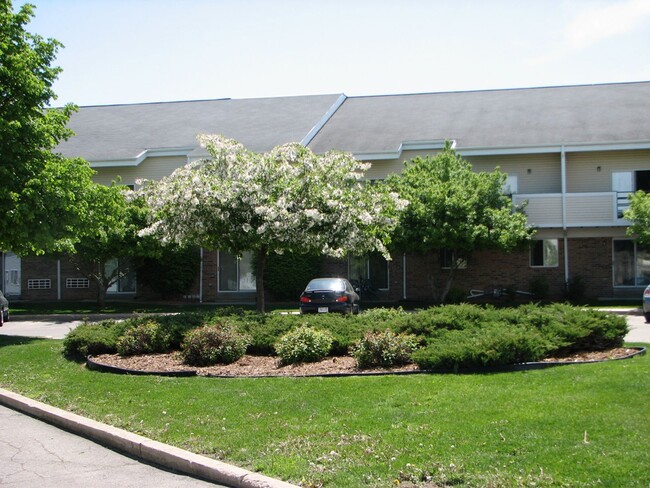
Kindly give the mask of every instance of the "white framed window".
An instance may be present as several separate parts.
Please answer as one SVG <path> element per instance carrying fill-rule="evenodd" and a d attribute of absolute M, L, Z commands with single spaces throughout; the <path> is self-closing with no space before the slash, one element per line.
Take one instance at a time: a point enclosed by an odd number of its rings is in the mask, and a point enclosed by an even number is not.
<path fill-rule="evenodd" d="M 32 290 L 41 289 L 51 289 L 51 280 L 49 279 L 29 279 L 27 283 L 28 285 L 28 289 Z"/>
<path fill-rule="evenodd" d="M 373 254 L 362 256 L 349 256 L 348 263 L 348 276 L 350 280 L 355 282 L 360 285 L 368 285 L 371 290 L 379 290 L 384 291 L 389 289 L 389 269 L 388 262 L 380 253 L 371 253 Z"/>
<path fill-rule="evenodd" d="M 613 239 L 613 287 L 632 287 L 647 286 L 650 282 L 650 250 L 639 245 L 634 241 L 630 239 Z"/>
<path fill-rule="evenodd" d="M 89 279 L 87 278 L 67 278 L 66 281 L 66 288 L 73 289 L 82 289 L 89 288 Z"/>
<path fill-rule="evenodd" d="M 250 292 L 256 290 L 256 282 L 253 270 L 253 261 L 251 252 L 244 252 L 240 258 L 237 257 L 225 251 L 219 251 L 218 256 L 218 287 L 220 292 Z"/>
<path fill-rule="evenodd" d="M 534 240 L 530 246 L 530 267 L 557 267 L 559 263 L 559 248 L 558 239 L 541 239 L 539 240 Z"/>

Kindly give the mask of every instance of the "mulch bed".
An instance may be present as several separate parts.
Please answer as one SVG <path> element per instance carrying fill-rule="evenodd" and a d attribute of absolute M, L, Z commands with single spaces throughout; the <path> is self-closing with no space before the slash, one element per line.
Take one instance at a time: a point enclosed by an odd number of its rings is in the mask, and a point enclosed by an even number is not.
<path fill-rule="evenodd" d="M 230 365 L 218 365 L 198 368 L 184 364 L 178 352 L 164 354 L 154 354 L 124 357 L 114 354 L 105 354 L 89 358 L 89 364 L 98 369 L 104 368 L 117 372 L 148 374 L 197 374 L 203 376 L 236 377 L 247 377 L 345 375 L 413 373 L 420 372 L 419 368 L 414 364 L 391 368 L 357 369 L 355 360 L 350 356 L 329 357 L 320 362 L 289 365 L 282 365 L 277 357 L 247 355 Z M 567 357 L 543 359 L 540 364 L 572 364 L 625 358 L 640 353 L 639 348 L 616 348 L 604 351 L 577 353 Z"/>

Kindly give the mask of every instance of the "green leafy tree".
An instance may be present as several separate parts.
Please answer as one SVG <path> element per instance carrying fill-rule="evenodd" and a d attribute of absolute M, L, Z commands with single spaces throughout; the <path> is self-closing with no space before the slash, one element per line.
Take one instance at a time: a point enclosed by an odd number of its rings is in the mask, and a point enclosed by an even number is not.
<path fill-rule="evenodd" d="M 264 311 L 264 274 L 266 258 L 271 252 L 319 253 L 341 258 L 351 251 L 361 253 L 377 250 L 389 257 L 386 246 L 396 222 L 397 211 L 403 203 L 398 197 L 362 181 L 363 173 L 369 166 L 356 160 L 349 154 L 334 151 L 318 156 L 300 144 L 286 144 L 263 154 L 252 153 L 235 141 L 221 136 L 201 136 L 200 140 L 211 155 L 211 159 L 191 163 L 158 182 L 145 182 L 142 193 L 153 212 L 151 226 L 142 233 L 161 237 L 164 241 L 201 246 L 208 249 L 222 249 L 238 256 L 249 250 L 256 258 L 256 289 L 258 310 Z"/>
<path fill-rule="evenodd" d="M 624 213 L 624 218 L 630 221 L 631 223 L 627 230 L 627 234 L 631 236 L 636 236 L 639 243 L 646 246 L 650 245 L 650 194 L 640 190 L 630 196 L 630 206 Z"/>
<path fill-rule="evenodd" d="M 134 271 L 137 258 L 143 256 L 155 256 L 159 251 L 159 246 L 152 238 L 142 238 L 137 234 L 145 226 L 147 209 L 141 199 L 136 199 L 126 187 L 116 185 L 108 186 L 94 184 L 89 191 L 84 224 L 74 248 L 74 252 L 68 256 L 76 268 L 97 287 L 97 302 L 100 307 L 104 307 L 107 290 L 120 279 Z M 109 263 L 119 257 L 122 261 L 119 267 L 109 266 Z"/>
<path fill-rule="evenodd" d="M 92 171 L 87 163 L 80 159 L 67 159 L 52 152 L 58 143 L 72 134 L 66 125 L 75 107 L 69 104 L 60 109 L 48 109 L 48 104 L 57 97 L 51 87 L 62 69 L 51 65 L 61 44 L 57 41 L 26 32 L 25 27 L 33 16 L 33 6 L 25 4 L 15 14 L 10 0 L 0 0 L 0 213 L 0 249 L 14 251 L 21 254 L 71 250 L 86 209 L 85 196 L 91 181 Z"/>
<path fill-rule="evenodd" d="M 473 252 L 478 250 L 495 249 L 510 251 L 530 239 L 534 230 L 528 226 L 526 216 L 523 212 L 514 210 L 510 198 L 503 193 L 506 175 L 498 169 L 491 172 L 473 172 L 471 164 L 460 158 L 448 142 L 442 152 L 434 156 L 418 157 L 406 163 L 403 172 L 389 176 L 387 184 L 409 203 L 400 216 L 400 224 L 394 235 L 394 246 L 398 249 L 422 254 L 445 251 L 450 257 L 450 266 L 446 275 L 430 273 L 434 299 L 444 304 L 458 269 L 469 260 Z"/>

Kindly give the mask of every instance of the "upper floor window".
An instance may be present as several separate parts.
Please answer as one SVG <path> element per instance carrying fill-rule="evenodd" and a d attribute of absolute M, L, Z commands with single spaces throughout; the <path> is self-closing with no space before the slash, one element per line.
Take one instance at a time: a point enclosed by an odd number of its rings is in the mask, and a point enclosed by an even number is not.
<path fill-rule="evenodd" d="M 650 192 L 650 170 L 641 170 L 637 171 L 612 172 L 612 191 L 617 193 L 617 215 L 619 219 L 623 217 L 623 213 L 629 206 L 629 195 L 639 190 Z"/>
<path fill-rule="evenodd" d="M 558 239 L 543 239 L 539 240 L 536 240 L 531 243 L 530 250 L 530 267 L 557 267 L 559 262 L 559 252 Z"/>
<path fill-rule="evenodd" d="M 518 193 L 518 175 L 507 175 L 506 181 L 503 186 L 503 193 L 510 196 Z"/>

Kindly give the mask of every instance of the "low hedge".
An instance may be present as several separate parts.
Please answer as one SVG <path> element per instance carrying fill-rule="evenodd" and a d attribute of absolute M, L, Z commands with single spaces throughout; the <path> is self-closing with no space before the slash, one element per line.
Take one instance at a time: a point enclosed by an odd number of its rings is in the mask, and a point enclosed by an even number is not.
<path fill-rule="evenodd" d="M 466 367 L 494 366 L 539 360 L 544 357 L 566 354 L 576 351 L 599 350 L 621 346 L 628 329 L 624 317 L 584 309 L 564 304 L 556 304 L 547 306 L 527 305 L 516 308 L 499 308 L 462 304 L 435 307 L 411 313 L 398 309 L 372 309 L 358 315 L 319 314 L 315 315 L 265 314 L 228 308 L 211 312 L 137 317 L 121 322 L 107 321 L 96 324 L 83 324 L 70 333 L 64 342 L 64 353 L 69 356 L 83 356 L 117 352 L 118 343 L 126 345 L 128 336 L 133 346 L 134 336 L 147 343 L 149 352 L 164 352 L 168 350 L 179 350 L 189 332 L 200 327 L 222 324 L 226 317 L 228 324 L 248 337 L 247 354 L 276 355 L 275 346 L 282 336 L 303 326 L 326 332 L 332 336 L 331 355 L 349 355 L 367 334 L 389 331 L 394 334 L 413 337 L 422 347 L 410 356 L 422 369 L 452 369 Z M 145 329 L 165 339 L 149 341 Z"/>
<path fill-rule="evenodd" d="M 66 357 L 73 359 L 82 359 L 92 355 L 107 354 L 111 354 L 117 352 L 117 341 L 124 333 L 127 327 L 125 323 L 112 320 L 105 320 L 97 323 L 84 322 L 68 333 L 63 342 L 63 352 Z"/>

